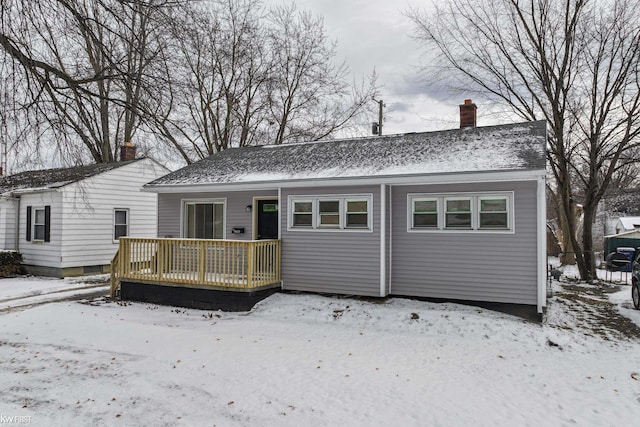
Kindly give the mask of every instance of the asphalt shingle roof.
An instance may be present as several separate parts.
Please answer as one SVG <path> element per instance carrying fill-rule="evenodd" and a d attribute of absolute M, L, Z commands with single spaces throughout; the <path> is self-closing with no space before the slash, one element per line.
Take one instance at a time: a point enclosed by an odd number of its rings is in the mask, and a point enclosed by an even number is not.
<path fill-rule="evenodd" d="M 544 121 L 433 132 L 334 140 L 273 146 L 259 146 L 230 149 L 217 153 L 149 183 L 146 187 L 181 185 L 192 185 L 285 181 L 310 179 L 367 177 L 518 170 L 541 170 L 545 169 L 546 125 Z"/>
<path fill-rule="evenodd" d="M 4 194 L 19 191 L 24 191 L 47 190 L 59 188 L 64 186 L 132 163 L 141 159 L 135 159 L 129 161 L 71 167 L 20 172 L 12 175 L 4 176 L 0 177 L 0 194 Z"/>

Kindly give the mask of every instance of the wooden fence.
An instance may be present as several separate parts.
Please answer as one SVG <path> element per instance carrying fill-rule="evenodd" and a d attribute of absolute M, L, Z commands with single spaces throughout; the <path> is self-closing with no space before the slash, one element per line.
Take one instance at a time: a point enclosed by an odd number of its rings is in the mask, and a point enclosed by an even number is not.
<path fill-rule="evenodd" d="M 111 293 L 115 295 L 120 281 L 129 279 L 133 281 L 165 283 L 175 285 L 192 285 L 242 289 L 252 289 L 280 283 L 280 240 L 241 241 L 231 240 L 168 239 L 154 238 L 135 238 L 121 237 L 119 245 L 119 249 L 111 264 L 112 272 Z"/>

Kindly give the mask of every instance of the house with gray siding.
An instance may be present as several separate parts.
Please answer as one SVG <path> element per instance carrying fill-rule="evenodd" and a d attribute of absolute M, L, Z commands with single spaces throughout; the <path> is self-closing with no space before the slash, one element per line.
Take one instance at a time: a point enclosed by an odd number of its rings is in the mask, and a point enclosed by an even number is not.
<path fill-rule="evenodd" d="M 228 149 L 144 185 L 144 191 L 158 194 L 158 238 L 163 239 L 203 239 L 207 240 L 257 242 L 265 239 L 279 242 L 280 253 L 269 264 L 278 263 L 278 286 L 288 290 L 382 297 L 391 295 L 532 305 L 541 313 L 546 304 L 545 163 L 546 125 L 543 121 L 484 127 L 466 127 L 454 130 Z M 155 248 L 150 271 L 161 267 L 157 257 L 184 259 Z M 194 254 L 202 260 L 221 251 Z M 254 266 L 256 259 L 244 257 L 242 262 Z M 163 280 L 178 276 L 165 270 Z M 199 279 L 206 277 L 202 266 Z"/>

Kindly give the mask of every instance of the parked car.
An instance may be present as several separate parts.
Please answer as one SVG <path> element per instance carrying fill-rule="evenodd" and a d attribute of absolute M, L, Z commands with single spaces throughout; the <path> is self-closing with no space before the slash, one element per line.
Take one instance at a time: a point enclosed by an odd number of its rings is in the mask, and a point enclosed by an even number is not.
<path fill-rule="evenodd" d="M 635 258 L 632 267 L 632 291 L 631 289 L 633 304 L 636 309 L 640 309 L 640 250 L 637 250 Z"/>

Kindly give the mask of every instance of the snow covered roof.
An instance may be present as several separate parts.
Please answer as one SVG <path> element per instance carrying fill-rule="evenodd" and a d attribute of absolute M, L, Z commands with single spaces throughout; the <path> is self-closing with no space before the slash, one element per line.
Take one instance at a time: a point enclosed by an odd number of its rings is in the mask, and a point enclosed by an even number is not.
<path fill-rule="evenodd" d="M 640 217 L 635 216 L 633 217 L 620 217 L 619 220 L 623 227 L 627 230 L 632 230 L 636 228 L 640 228 Z"/>
<path fill-rule="evenodd" d="M 361 178 L 390 176 L 520 170 L 545 170 L 546 125 L 544 121 L 517 124 L 417 133 L 266 146 L 245 147 L 225 150 L 160 178 L 146 185 L 147 188 L 180 185 L 194 185 L 269 182 L 296 180 L 339 178 Z"/>
<path fill-rule="evenodd" d="M 637 216 L 640 212 L 640 189 L 636 188 L 635 189 L 613 190 L 603 198 L 601 205 L 603 210 L 614 216 L 620 216 L 620 214 L 625 214 L 631 216 Z"/>
<path fill-rule="evenodd" d="M 141 159 L 128 160 L 130 161 L 90 165 L 72 167 L 20 172 L 12 175 L 4 176 L 0 177 L 0 194 L 5 194 L 15 192 L 44 191 L 59 188 L 72 183 L 136 162 Z"/>

